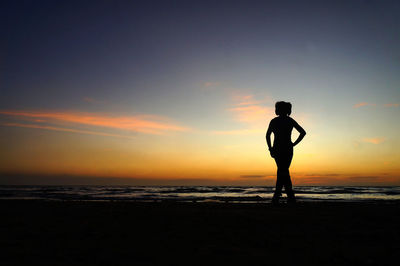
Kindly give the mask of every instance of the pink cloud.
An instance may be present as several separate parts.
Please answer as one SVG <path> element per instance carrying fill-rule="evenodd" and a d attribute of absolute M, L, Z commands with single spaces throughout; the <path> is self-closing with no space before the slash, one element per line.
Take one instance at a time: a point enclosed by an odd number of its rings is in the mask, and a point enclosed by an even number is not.
<path fill-rule="evenodd" d="M 362 140 L 365 142 L 373 144 L 378 144 L 382 143 L 385 139 L 385 138 L 376 137 L 374 138 L 363 138 Z"/>
<path fill-rule="evenodd" d="M 355 108 L 357 108 L 365 106 L 376 106 L 376 104 L 364 102 L 359 102 L 361 103 L 358 103 L 352 106 Z"/>
<path fill-rule="evenodd" d="M 75 129 L 50 126 L 45 126 L 32 124 L 12 123 L 3 123 L 2 126 L 15 127 L 31 128 L 40 129 L 51 130 L 56 131 L 69 132 L 85 134 L 96 135 L 103 136 L 107 136 L 120 137 L 129 138 L 129 136 L 125 136 L 117 134 L 106 133 L 93 131 Z"/>
<path fill-rule="evenodd" d="M 93 104 L 100 103 L 104 103 L 101 101 L 97 100 L 93 98 L 88 97 L 84 97 L 83 100 L 84 101 L 90 103 L 95 103 Z"/>
<path fill-rule="evenodd" d="M 265 121 L 274 114 L 274 109 L 270 107 L 263 106 L 261 105 L 249 104 L 249 105 L 230 108 L 229 111 L 233 112 L 235 115 L 237 120 L 241 122 L 248 123 L 257 124 L 261 122 L 265 124 L 266 123 Z"/>
<path fill-rule="evenodd" d="M 212 131 L 211 133 L 215 135 L 244 135 L 259 134 L 263 132 L 263 130 L 249 129 L 238 129 L 240 130 L 236 130 L 218 131 Z"/>
<path fill-rule="evenodd" d="M 205 87 L 212 87 L 220 85 L 220 82 L 204 82 L 203 85 Z"/>
<path fill-rule="evenodd" d="M 162 134 L 173 131 L 186 131 L 189 129 L 173 123 L 166 118 L 152 115 L 122 116 L 116 116 L 104 114 L 80 112 L 66 112 L 44 111 L 14 111 L 0 111 L 0 114 L 32 122 L 53 124 L 60 125 L 80 125 L 101 128 L 107 128 L 127 131 L 154 134 Z"/>
<path fill-rule="evenodd" d="M 398 107 L 400 104 L 398 103 L 388 103 L 383 105 L 385 106 L 383 107 Z"/>
<path fill-rule="evenodd" d="M 232 97 L 234 102 L 236 106 L 251 105 L 256 105 L 261 104 L 265 101 L 258 100 L 255 100 L 253 95 L 246 95 L 234 94 Z"/>
<path fill-rule="evenodd" d="M 267 100 L 256 100 L 253 95 L 249 95 L 233 94 L 232 98 L 234 102 L 234 107 L 227 109 L 234 114 L 236 120 L 244 123 L 251 124 L 254 126 L 264 125 L 266 120 L 271 117 L 274 113 L 274 108 L 263 105 Z"/>

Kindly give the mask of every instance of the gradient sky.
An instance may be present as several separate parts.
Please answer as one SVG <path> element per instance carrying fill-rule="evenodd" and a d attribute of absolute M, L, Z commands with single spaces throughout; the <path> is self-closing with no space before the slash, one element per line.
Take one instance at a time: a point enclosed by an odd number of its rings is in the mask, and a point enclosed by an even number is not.
<path fill-rule="evenodd" d="M 294 185 L 400 185 L 400 120 L 400 1 L 2 1 L 0 5 L 1 34 L 0 53 L 0 184 L 71 183 L 95 183 L 102 178 L 135 184 L 204 184 L 273 185 L 277 166 L 269 156 L 265 141 L 265 132 L 269 122 L 274 116 L 274 103 L 280 99 L 293 103 L 292 117 L 306 129 L 308 135 L 296 148 L 291 169 Z"/>

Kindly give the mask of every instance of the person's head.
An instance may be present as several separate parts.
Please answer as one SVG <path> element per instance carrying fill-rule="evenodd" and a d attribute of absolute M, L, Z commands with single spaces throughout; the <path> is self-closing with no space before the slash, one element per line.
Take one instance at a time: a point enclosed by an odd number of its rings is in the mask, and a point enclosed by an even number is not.
<path fill-rule="evenodd" d="M 281 116 L 289 116 L 291 113 L 292 106 L 290 102 L 278 101 L 280 102 L 276 102 L 275 107 L 275 111 L 276 115 Z"/>

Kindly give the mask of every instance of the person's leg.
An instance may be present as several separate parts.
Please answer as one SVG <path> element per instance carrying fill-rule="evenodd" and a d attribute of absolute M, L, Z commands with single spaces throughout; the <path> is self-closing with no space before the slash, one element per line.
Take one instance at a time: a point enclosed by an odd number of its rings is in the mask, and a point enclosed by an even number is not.
<path fill-rule="evenodd" d="M 275 158 L 275 159 L 277 166 L 277 176 L 276 185 L 274 193 L 272 200 L 272 201 L 277 203 L 278 202 L 282 192 L 283 184 L 281 169 L 280 164 L 281 166 L 281 159 L 278 157 Z"/>
<path fill-rule="evenodd" d="M 282 166 L 284 173 L 284 179 L 283 186 L 285 187 L 285 191 L 287 195 L 288 201 L 289 202 L 295 202 L 295 195 L 292 186 L 292 184 L 289 169 L 290 165 L 292 160 L 293 154 L 291 151 L 290 153 L 288 153 L 284 161 L 281 166 Z"/>
<path fill-rule="evenodd" d="M 274 193 L 273 198 L 274 199 L 278 200 L 280 197 L 282 192 L 283 184 L 282 180 L 279 175 L 279 173 L 277 173 L 277 177 L 275 189 Z"/>
<path fill-rule="evenodd" d="M 294 192 L 292 187 L 292 183 L 289 175 L 288 177 L 284 186 L 285 186 L 285 191 L 287 195 L 288 201 L 289 202 L 294 202 L 296 201 Z"/>

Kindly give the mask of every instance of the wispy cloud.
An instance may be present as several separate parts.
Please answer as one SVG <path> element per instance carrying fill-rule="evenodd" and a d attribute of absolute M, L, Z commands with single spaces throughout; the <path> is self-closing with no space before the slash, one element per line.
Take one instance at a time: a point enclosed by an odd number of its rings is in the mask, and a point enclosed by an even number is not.
<path fill-rule="evenodd" d="M 295 175 L 294 178 L 298 180 L 297 182 L 302 185 L 364 185 L 383 184 L 389 182 L 395 184 L 399 184 L 397 178 L 390 177 L 372 176 L 357 175 L 349 174 L 339 174 L 337 175 L 320 173 L 322 174 L 302 175 Z"/>
<path fill-rule="evenodd" d="M 232 108 L 229 109 L 229 111 L 233 112 L 235 116 L 236 119 L 241 122 L 258 125 L 261 121 L 264 125 L 267 118 L 272 116 L 273 114 L 273 108 L 268 107 L 259 105 L 249 105 L 245 106 L 240 106 Z"/>
<path fill-rule="evenodd" d="M 212 131 L 212 134 L 219 135 L 241 135 L 258 134 L 264 131 L 267 123 L 266 121 L 272 117 L 274 113 L 274 108 L 265 105 L 270 101 L 268 98 L 262 99 L 264 100 L 255 99 L 254 95 L 250 94 L 243 95 L 245 94 L 234 93 L 231 97 L 232 102 L 231 105 L 233 106 L 227 109 L 233 116 L 233 119 L 239 122 L 247 128 L 222 131 Z"/>
<path fill-rule="evenodd" d="M 376 104 L 365 102 L 361 102 L 356 104 L 355 105 L 354 103 L 353 108 L 359 108 L 365 106 L 376 106 Z"/>
<path fill-rule="evenodd" d="M 234 103 L 234 107 L 227 109 L 233 113 L 236 119 L 241 122 L 250 124 L 254 126 L 259 126 L 261 122 L 264 125 L 267 118 L 273 116 L 274 112 L 274 108 L 264 105 L 267 100 L 256 100 L 253 95 L 237 95 L 237 94 L 233 96 Z"/>
<path fill-rule="evenodd" d="M 74 126 L 82 126 L 91 127 L 91 129 L 101 130 L 102 128 L 106 128 L 116 130 L 120 130 L 130 132 L 137 132 L 151 134 L 164 134 L 168 132 L 185 131 L 190 130 L 187 128 L 176 124 L 169 121 L 169 119 L 163 117 L 152 115 L 120 116 L 115 116 L 107 114 L 90 113 L 82 112 L 77 112 L 33 111 L 22 111 L 9 110 L 5 111 L 0 111 L 0 114 L 6 116 L 40 125 L 40 126 L 47 126 L 49 130 L 57 130 L 55 126 L 58 128 L 63 128 L 59 125 L 67 127 Z M 70 129 L 71 132 L 76 129 Z M 14 124 L 15 127 L 18 124 Z"/>
<path fill-rule="evenodd" d="M 235 103 L 235 105 L 239 106 L 248 105 L 258 105 L 263 103 L 264 101 L 254 99 L 254 96 L 252 95 L 244 95 L 234 94 L 232 97 Z"/>
<path fill-rule="evenodd" d="M 267 177 L 267 175 L 253 174 L 249 174 L 251 175 L 240 175 L 241 178 L 263 178 Z"/>
<path fill-rule="evenodd" d="M 220 85 L 220 82 L 204 82 L 203 85 L 204 87 L 209 88 L 207 87 L 212 87 Z"/>
<path fill-rule="evenodd" d="M 106 136 L 119 137 L 128 138 L 131 136 L 123 136 L 125 135 L 106 133 L 93 131 L 83 130 L 68 128 L 57 127 L 51 126 L 47 126 L 32 124 L 12 123 L 2 123 L 4 124 L 0 124 L 1 126 L 16 127 L 31 128 L 48 130 L 65 132 L 69 132 L 76 133 L 93 135 Z"/>
<path fill-rule="evenodd" d="M 375 103 L 361 102 L 356 104 L 355 105 L 354 103 L 353 108 L 358 108 L 366 106 L 376 106 L 376 104 Z M 399 107 L 400 105 L 399 103 L 387 103 L 382 105 L 384 106 L 382 107 Z"/>
<path fill-rule="evenodd" d="M 363 106 L 367 106 L 369 104 L 366 102 L 362 102 L 358 103 L 352 106 L 355 108 L 358 108 Z"/>
<path fill-rule="evenodd" d="M 236 130 L 218 131 L 212 131 L 211 133 L 215 135 L 244 135 L 259 134 L 263 132 L 265 130 L 257 129 L 238 129 L 240 130 Z"/>
<path fill-rule="evenodd" d="M 98 104 L 103 103 L 103 101 L 97 100 L 93 98 L 89 97 L 84 97 L 83 100 L 84 101 L 88 103 Z"/>
<path fill-rule="evenodd" d="M 363 138 L 362 141 L 368 143 L 375 144 L 379 144 L 385 141 L 385 138 L 380 137 L 376 137 L 374 138 Z"/>
<path fill-rule="evenodd" d="M 399 107 L 400 105 L 399 103 L 388 103 L 383 105 L 385 106 L 383 107 Z"/>

